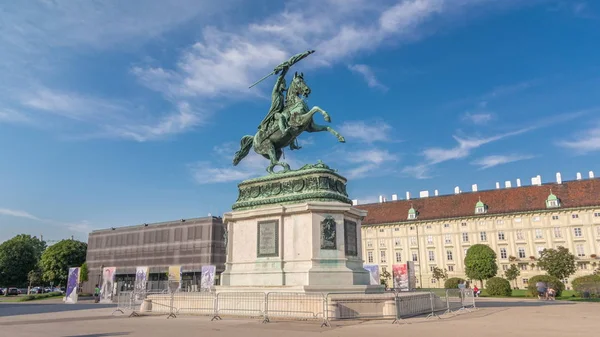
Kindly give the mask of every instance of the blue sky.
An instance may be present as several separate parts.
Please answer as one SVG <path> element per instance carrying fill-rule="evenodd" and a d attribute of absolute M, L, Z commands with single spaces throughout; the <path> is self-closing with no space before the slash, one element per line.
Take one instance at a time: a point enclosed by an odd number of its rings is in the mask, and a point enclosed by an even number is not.
<path fill-rule="evenodd" d="M 0 59 L 0 241 L 24 232 L 54 240 L 73 236 L 86 240 L 91 229 L 223 214 L 236 199 L 238 181 L 263 174 L 267 161 L 252 154 L 236 167 L 229 164 L 243 134 L 253 134 L 268 109 L 272 78 L 248 90 L 248 86 L 292 54 L 313 48 L 317 52 L 296 66 L 312 89 L 308 104 L 323 107 L 332 117 L 331 125 L 347 138 L 343 145 L 328 133 L 301 135 L 302 150 L 285 153 L 293 168 L 322 159 L 349 179 L 350 197 L 363 203 L 377 200 L 377 196 L 439 190 L 441 194 L 452 193 L 455 185 L 466 191 L 476 182 L 481 190 L 494 188 L 496 182 L 520 178 L 525 185 L 538 173 L 546 183 L 559 171 L 565 180 L 574 179 L 576 172 L 600 171 L 600 46 L 600 5 L 597 1 L 387 0 L 295 0 L 282 2 L 227 0 L 133 1 L 40 1 L 6 1 L 1 5 Z"/>

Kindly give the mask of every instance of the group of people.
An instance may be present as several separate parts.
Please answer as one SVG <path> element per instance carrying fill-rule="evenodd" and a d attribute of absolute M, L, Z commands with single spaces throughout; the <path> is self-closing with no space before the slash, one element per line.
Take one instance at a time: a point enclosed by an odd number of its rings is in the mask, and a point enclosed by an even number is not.
<path fill-rule="evenodd" d="M 556 291 L 552 285 L 548 286 L 545 282 L 541 282 L 541 281 L 536 283 L 536 287 L 538 294 L 538 299 L 543 300 L 555 300 L 556 292 Z"/>

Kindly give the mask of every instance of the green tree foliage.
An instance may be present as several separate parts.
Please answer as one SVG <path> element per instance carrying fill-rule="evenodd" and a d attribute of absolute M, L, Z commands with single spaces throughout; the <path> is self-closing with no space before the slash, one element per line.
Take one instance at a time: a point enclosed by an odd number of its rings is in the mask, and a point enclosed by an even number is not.
<path fill-rule="evenodd" d="M 537 289 L 536 287 L 536 283 L 543 282 L 550 288 L 550 287 L 556 290 L 556 297 L 560 297 L 565 288 L 565 287 L 561 280 L 553 276 L 547 275 L 538 275 L 529 279 L 528 284 L 528 292 L 530 296 L 537 297 L 538 295 Z"/>
<path fill-rule="evenodd" d="M 380 284 L 386 286 L 387 286 L 387 281 L 391 279 L 391 275 L 387 270 L 382 273 L 381 272 L 380 279 Z"/>
<path fill-rule="evenodd" d="M 45 243 L 36 238 L 29 235 L 22 234 L 16 236 L 0 245 L 0 285 L 9 287 L 12 286 L 17 287 L 26 286 L 28 282 L 28 273 L 36 268 L 42 253 L 45 247 Z"/>
<path fill-rule="evenodd" d="M 575 278 L 572 282 L 572 286 L 575 291 L 579 294 L 577 295 L 582 296 L 584 292 L 588 292 L 595 295 L 600 295 L 600 275 L 595 274 L 591 275 L 588 275 Z"/>
<path fill-rule="evenodd" d="M 37 269 L 31 270 L 28 274 L 28 283 L 29 287 L 40 285 L 42 280 L 40 270 L 36 268 Z"/>
<path fill-rule="evenodd" d="M 438 284 L 439 284 L 440 279 L 446 280 L 448 277 L 447 271 L 446 269 L 442 269 L 436 266 L 437 267 L 433 267 L 432 272 L 432 277 L 434 280 L 435 278 Z"/>
<path fill-rule="evenodd" d="M 457 289 L 460 282 L 462 282 L 468 285 L 464 279 L 455 277 L 456 278 L 449 278 L 445 281 L 444 286 L 444 288 L 449 289 Z"/>
<path fill-rule="evenodd" d="M 483 281 L 495 276 L 497 274 L 498 268 L 496 261 L 496 254 L 489 246 L 481 244 L 477 244 L 470 247 L 467 252 L 465 259 L 465 274 L 471 279 L 480 281 L 482 289 L 483 287 Z"/>
<path fill-rule="evenodd" d="M 486 283 L 486 290 L 489 296 L 512 296 L 512 290 L 509 281 L 503 278 L 499 277 L 493 277 L 488 279 Z"/>
<path fill-rule="evenodd" d="M 49 247 L 42 256 L 40 263 L 43 272 L 42 276 L 44 281 L 52 282 L 56 285 L 65 285 L 68 277 L 68 268 L 81 266 L 86 261 L 87 244 L 76 240 L 72 240 L 63 240 Z"/>
<path fill-rule="evenodd" d="M 575 256 L 569 252 L 567 248 L 560 246 L 556 249 L 544 249 L 541 253 L 541 255 L 538 261 L 537 266 L 545 270 L 547 274 L 563 280 L 576 272 Z"/>
<path fill-rule="evenodd" d="M 505 276 L 507 280 L 511 281 L 515 281 L 520 274 L 520 270 L 518 268 L 515 264 L 511 264 L 511 265 L 505 272 Z"/>
<path fill-rule="evenodd" d="M 83 283 L 88 281 L 88 271 L 87 262 L 86 262 L 81 265 L 80 274 L 80 282 Z"/>

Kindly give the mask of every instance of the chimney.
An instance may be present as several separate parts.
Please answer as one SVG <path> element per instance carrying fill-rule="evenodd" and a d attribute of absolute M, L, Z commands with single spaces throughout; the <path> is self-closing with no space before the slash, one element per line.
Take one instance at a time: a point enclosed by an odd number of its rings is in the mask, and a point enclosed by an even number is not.
<path fill-rule="evenodd" d="M 594 172 L 593 171 L 589 171 L 588 175 L 589 173 L 589 178 L 592 179 L 594 178 Z"/>
<path fill-rule="evenodd" d="M 511 188 L 512 186 L 511 181 L 505 181 L 505 188 Z"/>
<path fill-rule="evenodd" d="M 478 187 L 477 184 L 473 184 L 472 187 L 472 192 L 476 192 L 478 191 Z"/>
<path fill-rule="evenodd" d="M 520 179 L 516 179 L 516 183 L 517 187 L 521 187 L 521 180 Z"/>
<path fill-rule="evenodd" d="M 496 182 L 496 189 L 500 189 L 500 183 L 498 182 Z"/>
<path fill-rule="evenodd" d="M 457 185 L 454 189 L 454 193 L 457 194 L 461 193 L 460 192 L 460 189 Z"/>
<path fill-rule="evenodd" d="M 429 197 L 429 191 L 420 191 L 420 198 L 424 198 Z"/>
<path fill-rule="evenodd" d="M 562 184 L 562 181 L 561 174 L 562 173 L 558 172 L 556 174 L 556 180 L 557 184 Z"/>
<path fill-rule="evenodd" d="M 392 194 L 392 201 L 394 201 L 398 200 L 398 198 L 397 194 Z"/>
<path fill-rule="evenodd" d="M 379 203 L 383 203 L 384 202 L 384 198 L 383 195 L 380 195 L 379 198 Z"/>
<path fill-rule="evenodd" d="M 358 205 L 358 200 L 357 199 L 353 199 L 352 201 L 352 205 L 355 205 L 353 206 Z"/>
<path fill-rule="evenodd" d="M 537 175 L 537 180 L 538 186 L 541 186 L 542 182 L 542 179 L 540 175 Z"/>
<path fill-rule="evenodd" d="M 437 188 L 435 191 L 434 189 L 434 195 L 437 196 L 439 195 Z"/>
<path fill-rule="evenodd" d="M 582 178 L 582 176 L 580 172 L 577 172 L 576 177 L 577 180 L 581 180 Z"/>
<path fill-rule="evenodd" d="M 406 194 L 406 200 L 410 200 L 410 192 L 407 191 Z"/>

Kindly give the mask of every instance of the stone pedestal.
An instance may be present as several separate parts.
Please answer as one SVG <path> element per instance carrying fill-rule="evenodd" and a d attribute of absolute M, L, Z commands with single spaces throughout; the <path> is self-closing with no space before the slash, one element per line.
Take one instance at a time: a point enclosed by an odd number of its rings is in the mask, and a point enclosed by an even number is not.
<path fill-rule="evenodd" d="M 308 165 L 297 171 L 271 175 L 243 182 L 239 185 L 240 195 L 231 213 L 225 213 L 224 220 L 227 227 L 227 257 L 226 268 L 221 277 L 221 286 L 216 291 L 224 291 L 228 289 L 260 289 L 274 291 L 338 292 L 342 291 L 381 292 L 383 287 L 370 285 L 369 273 L 363 267 L 360 225 L 367 212 L 353 207 L 346 193 L 346 180 L 323 164 Z"/>

